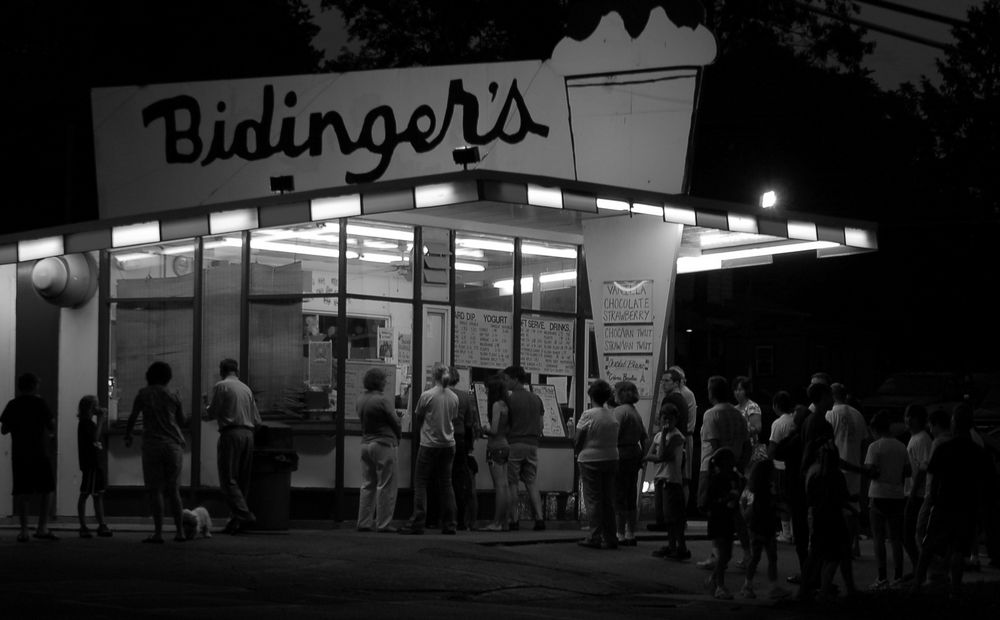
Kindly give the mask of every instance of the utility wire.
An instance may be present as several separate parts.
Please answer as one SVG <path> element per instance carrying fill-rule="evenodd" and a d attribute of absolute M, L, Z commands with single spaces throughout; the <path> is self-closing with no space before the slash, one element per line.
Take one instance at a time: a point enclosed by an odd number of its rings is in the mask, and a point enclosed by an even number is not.
<path fill-rule="evenodd" d="M 942 15 L 892 2 L 885 0 L 854 0 L 857 2 L 888 10 L 897 12 L 959 28 L 968 28 L 968 22 L 963 20 Z"/>
<path fill-rule="evenodd" d="M 952 46 L 942 42 L 929 39 L 863 20 L 844 16 L 814 6 L 807 2 L 797 0 L 796 4 L 808 11 L 834 19 L 861 26 L 867 29 L 884 33 L 899 38 L 923 45 L 943 50 L 950 49 Z"/>

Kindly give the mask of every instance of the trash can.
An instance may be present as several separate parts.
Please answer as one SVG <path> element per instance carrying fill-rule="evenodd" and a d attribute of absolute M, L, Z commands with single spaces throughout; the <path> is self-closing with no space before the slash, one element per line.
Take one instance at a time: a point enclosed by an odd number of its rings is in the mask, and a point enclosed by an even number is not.
<path fill-rule="evenodd" d="M 278 423 L 268 423 L 258 427 L 255 436 L 255 443 L 248 505 L 257 518 L 251 529 L 264 530 L 289 530 L 291 472 L 297 470 L 298 456 L 293 447 L 292 427 Z"/>

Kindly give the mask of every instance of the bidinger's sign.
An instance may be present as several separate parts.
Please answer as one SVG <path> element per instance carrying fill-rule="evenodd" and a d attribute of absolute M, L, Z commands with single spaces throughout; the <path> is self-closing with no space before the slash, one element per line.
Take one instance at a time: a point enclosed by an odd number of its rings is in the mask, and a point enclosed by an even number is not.
<path fill-rule="evenodd" d="M 654 10 L 641 37 L 632 40 L 617 14 L 609 14 L 586 41 L 562 40 L 549 61 L 531 61 L 96 89 L 92 92 L 100 212 L 107 219 L 268 196 L 270 176 L 293 175 L 297 191 L 316 190 L 457 171 L 451 152 L 461 146 L 480 146 L 480 168 L 602 183 L 666 192 L 680 192 L 691 127 L 698 71 L 715 57 L 715 40 L 702 26 L 695 30 L 675 26 L 659 8 Z"/>

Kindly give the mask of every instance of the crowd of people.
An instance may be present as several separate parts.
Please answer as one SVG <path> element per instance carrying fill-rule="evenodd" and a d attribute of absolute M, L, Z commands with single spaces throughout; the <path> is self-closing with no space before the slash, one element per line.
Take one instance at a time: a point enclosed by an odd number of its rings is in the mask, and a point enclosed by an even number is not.
<path fill-rule="evenodd" d="M 837 573 L 848 597 L 859 591 L 851 568 L 863 533 L 872 538 L 878 578 L 868 589 L 921 591 L 934 564 L 945 567 L 951 594 L 960 594 L 964 569 L 985 536 L 993 562 L 997 563 L 996 465 L 973 426 L 972 407 L 964 401 L 948 411 L 912 404 L 904 410 L 905 435 L 895 432 L 890 413 L 881 410 L 866 421 L 845 387 L 822 372 L 812 375 L 802 403 L 780 390 L 770 400 L 774 418 L 767 429 L 749 377 L 712 376 L 706 381 L 707 409 L 699 416 L 696 398 L 681 367 L 671 366 L 662 375 L 652 424 L 647 424 L 636 408 L 641 396 L 634 382 L 593 381 L 587 391 L 590 404 L 571 429 L 588 528 L 579 545 L 599 550 L 637 545 L 640 473 L 652 467 L 655 519 L 646 528 L 666 533 L 666 544 L 652 551 L 654 557 L 677 561 L 691 560 L 686 533 L 690 501 L 705 519 L 713 552 L 693 565 L 709 571 L 705 584 L 711 595 L 722 600 L 734 597 L 724 580 L 738 542 L 741 553 L 734 566 L 743 573 L 740 596 L 757 598 L 757 566 L 766 558 L 767 596 L 776 599 L 793 595 L 779 579 L 777 544 L 793 544 L 797 562 L 786 582 L 798 586 L 798 598 L 831 600 L 838 596 Z M 497 533 L 520 528 L 519 490 L 523 483 L 535 531 L 547 527 L 536 477 L 544 407 L 539 397 L 525 387 L 530 378 L 522 367 L 512 366 L 486 380 L 485 427 L 470 392 L 459 388 L 459 369 L 438 363 L 431 371 L 432 385 L 420 395 L 413 412 L 414 433 L 419 439 L 413 475 L 413 513 L 400 528 L 393 527 L 398 483 L 396 469 L 402 425 L 393 400 L 386 392 L 386 373 L 376 366 L 366 373 L 356 412 L 361 424 L 361 478 L 357 530 L 417 535 L 432 527 L 451 535 L 464 528 Z M 188 418 L 177 395 L 167 387 L 173 375 L 169 365 L 159 360 L 150 365 L 125 427 L 125 446 L 130 446 L 137 419 L 142 416 L 142 469 L 155 529 L 143 542 L 162 543 L 164 515 L 173 518 L 177 541 L 185 540 L 179 484 Z M 16 540 L 57 539 L 46 524 L 56 480 L 43 446 L 54 429 L 54 416 L 38 393 L 38 378 L 28 373 L 17 379 L 18 394 L 0 415 L 3 433 L 12 435 L 13 492 L 21 530 Z M 247 503 L 255 429 L 262 423 L 251 389 L 238 378 L 238 362 L 226 358 L 201 418 L 219 423 L 217 454 L 220 488 L 231 515 L 224 531 L 235 534 L 256 520 Z M 106 414 L 90 394 L 78 403 L 78 441 L 81 481 L 78 511 L 80 537 L 93 537 L 85 515 L 88 497 L 93 503 L 99 537 L 113 536 L 104 515 Z M 486 463 L 494 487 L 494 511 L 487 525 L 477 528 L 475 440 L 486 440 Z M 26 509 L 33 494 L 42 500 L 35 533 L 31 534 Z"/>

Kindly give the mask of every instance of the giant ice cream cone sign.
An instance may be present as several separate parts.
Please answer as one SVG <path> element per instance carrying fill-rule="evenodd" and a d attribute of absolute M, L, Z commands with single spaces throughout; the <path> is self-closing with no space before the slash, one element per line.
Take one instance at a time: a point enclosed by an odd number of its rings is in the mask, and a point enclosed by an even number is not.
<path fill-rule="evenodd" d="M 703 26 L 693 29 L 674 25 L 662 9 L 658 7 L 653 10 L 642 34 L 633 40 L 617 12 L 606 15 L 594 32 L 584 42 L 565 38 L 556 46 L 549 64 L 565 78 L 571 125 L 575 174 L 578 179 L 605 184 L 678 194 L 682 189 L 692 125 L 699 69 L 713 61 L 717 50 L 714 38 Z"/>
<path fill-rule="evenodd" d="M 639 38 L 630 38 L 618 14 L 605 15 L 596 30 L 583 41 L 565 39 L 557 45 L 550 60 L 434 67 L 94 89 L 92 95 L 101 218 L 130 216 L 269 196 L 270 177 L 292 175 L 296 191 L 320 190 L 458 171 L 451 154 L 456 147 L 476 145 L 482 154 L 479 168 L 672 192 L 680 191 L 688 150 L 700 68 L 715 58 L 715 39 L 703 28 L 678 27 L 657 7 Z"/>

